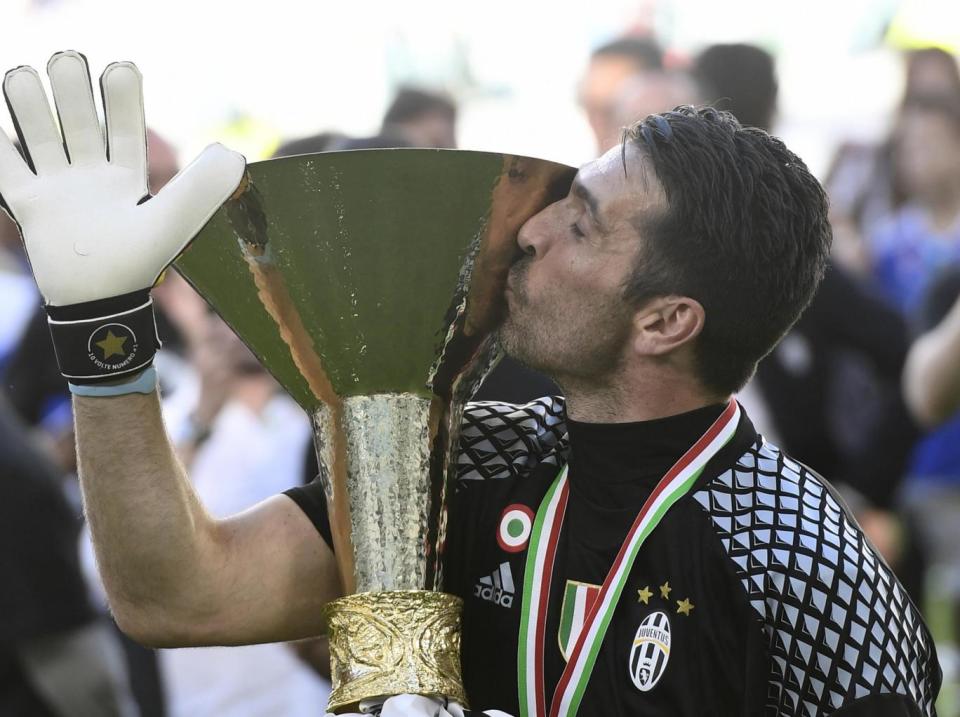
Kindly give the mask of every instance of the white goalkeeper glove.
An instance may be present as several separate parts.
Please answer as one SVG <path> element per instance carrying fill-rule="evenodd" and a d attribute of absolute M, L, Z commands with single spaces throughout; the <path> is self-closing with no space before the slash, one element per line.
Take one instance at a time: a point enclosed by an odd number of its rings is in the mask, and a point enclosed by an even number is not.
<path fill-rule="evenodd" d="M 59 122 L 58 128 L 37 72 L 31 67 L 17 67 L 6 74 L 2 87 L 22 144 L 25 162 L 7 136 L 0 132 L 0 192 L 9 213 L 19 226 L 37 284 L 44 298 L 61 371 L 73 384 L 96 383 L 142 370 L 149 365 L 159 344 L 149 291 L 159 276 L 238 187 L 244 175 L 245 158 L 218 144 L 211 145 L 154 197 L 148 194 L 146 144 L 141 75 L 132 63 L 120 62 L 109 65 L 99 78 L 106 125 L 106 141 L 97 114 L 86 59 L 75 51 L 55 53 L 47 67 Z"/>

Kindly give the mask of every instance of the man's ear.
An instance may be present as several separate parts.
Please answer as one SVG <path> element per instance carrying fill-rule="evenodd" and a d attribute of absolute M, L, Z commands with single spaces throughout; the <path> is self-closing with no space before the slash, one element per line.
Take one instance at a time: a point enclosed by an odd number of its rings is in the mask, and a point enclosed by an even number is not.
<path fill-rule="evenodd" d="M 693 340 L 701 333 L 705 322 L 705 311 L 699 302 L 689 297 L 671 295 L 652 299 L 634 313 L 633 330 L 633 349 L 639 355 L 660 356 L 670 353 L 685 345 L 692 345 Z"/>

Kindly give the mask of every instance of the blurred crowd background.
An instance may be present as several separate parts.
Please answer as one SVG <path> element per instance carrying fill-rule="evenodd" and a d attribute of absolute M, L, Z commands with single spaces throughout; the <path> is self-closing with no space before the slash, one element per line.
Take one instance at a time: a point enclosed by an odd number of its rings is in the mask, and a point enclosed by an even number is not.
<path fill-rule="evenodd" d="M 133 59 L 145 74 L 151 189 L 156 193 L 203 144 L 216 139 L 245 153 L 249 161 L 313 152 L 388 147 L 455 147 L 531 154 L 578 165 L 619 143 L 623 126 L 679 104 L 712 104 L 781 137 L 809 163 L 830 194 L 835 238 L 832 266 L 814 303 L 738 396 L 764 435 L 834 482 L 932 624 L 945 677 L 940 714 L 958 714 L 960 603 L 960 82 L 960 4 L 901 0 L 812 1 L 790 5 L 749 0 L 721 3 L 696 0 L 596 0 L 575 12 L 545 1 L 484 3 L 481 9 L 440 2 L 324 4 L 166 1 L 162 4 L 107 0 L 10 0 L 4 4 L 5 36 L 0 61 L 41 67 L 53 50 L 73 48 L 86 52 L 94 72 L 114 59 Z M 156 651 L 133 644 L 117 631 L 107 612 L 80 506 L 68 392 L 57 368 L 43 314 L 16 229 L 3 215 L 0 225 L 0 715 L 298 716 L 318 714 L 329 690 L 324 642 Z M 155 291 L 164 346 L 158 359 L 168 428 L 203 500 L 213 514 L 228 515 L 312 477 L 316 471 L 308 419 L 183 279 L 170 271 Z M 480 398 L 523 402 L 557 389 L 547 380 L 505 360 L 481 389 Z"/>

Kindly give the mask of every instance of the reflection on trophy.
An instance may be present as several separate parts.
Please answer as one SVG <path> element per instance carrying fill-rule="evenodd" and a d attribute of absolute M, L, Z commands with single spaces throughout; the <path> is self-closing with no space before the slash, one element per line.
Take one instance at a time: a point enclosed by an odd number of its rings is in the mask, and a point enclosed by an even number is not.
<path fill-rule="evenodd" d="M 442 695 L 465 703 L 459 661 L 460 599 L 440 592 L 446 517 L 445 503 L 463 404 L 499 357 L 491 332 L 499 322 L 507 270 L 517 255 L 516 234 L 528 217 L 566 193 L 575 171 L 568 167 L 525 157 L 463 151 L 375 150 L 298 156 L 250 165 L 247 190 L 220 210 L 177 263 L 180 270 L 208 300 L 312 418 L 344 597 L 327 606 L 333 681 L 329 710 L 342 710 L 363 700 L 403 693 Z"/>

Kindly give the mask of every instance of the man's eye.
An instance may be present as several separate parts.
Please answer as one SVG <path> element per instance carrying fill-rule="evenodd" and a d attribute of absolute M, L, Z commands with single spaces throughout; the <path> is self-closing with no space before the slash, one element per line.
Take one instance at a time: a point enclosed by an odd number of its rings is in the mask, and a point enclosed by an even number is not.
<path fill-rule="evenodd" d="M 580 229 L 576 223 L 572 223 L 569 227 L 571 231 L 575 236 L 582 239 L 585 235 Z"/>

